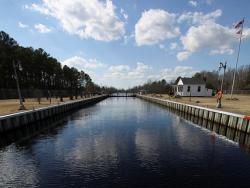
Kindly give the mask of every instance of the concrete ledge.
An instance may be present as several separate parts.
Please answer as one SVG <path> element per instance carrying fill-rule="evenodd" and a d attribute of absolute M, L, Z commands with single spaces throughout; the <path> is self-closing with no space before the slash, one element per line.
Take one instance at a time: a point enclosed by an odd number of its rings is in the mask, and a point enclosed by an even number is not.
<path fill-rule="evenodd" d="M 107 95 L 100 95 L 100 96 L 74 101 L 61 104 L 49 106 L 50 107 L 39 108 L 34 110 L 30 110 L 22 112 L 7 115 L 3 116 L 0 116 L 0 133 L 1 133 L 13 130 L 23 126 L 29 124 L 51 117 L 55 115 L 63 113 L 74 109 L 79 108 L 85 105 L 93 103 L 96 103 L 108 97 Z"/>
<path fill-rule="evenodd" d="M 207 122 L 205 121 L 199 121 L 202 122 L 201 125 L 211 130 L 216 130 L 218 129 L 217 125 L 224 125 L 225 127 L 226 128 L 221 131 L 231 135 L 228 135 L 234 139 L 235 134 L 233 130 L 227 133 L 227 127 L 246 133 L 250 133 L 250 121 L 245 119 L 244 120 L 244 115 L 217 110 L 198 106 L 186 104 L 169 100 L 156 98 L 148 96 L 142 95 L 137 95 L 138 98 L 142 98 L 142 99 L 154 102 L 168 107 L 181 112 L 181 111 L 185 113 L 185 114 L 189 114 L 193 116 L 201 118 L 204 120 L 208 120 Z"/>

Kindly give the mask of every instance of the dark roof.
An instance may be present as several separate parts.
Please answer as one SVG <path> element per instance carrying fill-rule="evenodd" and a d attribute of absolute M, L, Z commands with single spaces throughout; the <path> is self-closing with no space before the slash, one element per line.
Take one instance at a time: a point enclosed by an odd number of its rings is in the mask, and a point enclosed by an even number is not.
<path fill-rule="evenodd" d="M 181 78 L 181 79 L 184 85 L 185 83 L 185 85 L 188 84 L 192 84 L 190 85 L 195 84 L 205 84 L 205 81 L 201 78 L 189 78 L 183 77 L 185 78 Z"/>

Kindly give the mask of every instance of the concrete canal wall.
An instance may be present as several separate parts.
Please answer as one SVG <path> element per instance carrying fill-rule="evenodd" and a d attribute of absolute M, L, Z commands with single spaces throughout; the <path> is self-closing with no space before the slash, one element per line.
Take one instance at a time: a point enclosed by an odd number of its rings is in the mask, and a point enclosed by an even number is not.
<path fill-rule="evenodd" d="M 245 119 L 244 120 L 244 115 L 221 111 L 208 108 L 201 107 L 182 103 L 172 101 L 168 100 L 151 97 L 143 95 L 137 95 L 137 97 L 142 99 L 156 103 L 178 111 L 186 113 L 202 119 L 210 121 L 210 122 L 222 125 L 241 131 L 245 133 L 250 133 L 250 124 L 249 120 Z"/>
<path fill-rule="evenodd" d="M 98 96 L 85 99 L 56 105 L 51 106 L 22 112 L 7 115 L 3 116 L 0 116 L 0 133 L 7 132 L 21 127 L 28 124 L 34 123 L 41 120 L 60 114 L 82 107 L 89 104 L 96 103 L 108 97 L 109 96 L 103 95 L 99 96 Z"/>

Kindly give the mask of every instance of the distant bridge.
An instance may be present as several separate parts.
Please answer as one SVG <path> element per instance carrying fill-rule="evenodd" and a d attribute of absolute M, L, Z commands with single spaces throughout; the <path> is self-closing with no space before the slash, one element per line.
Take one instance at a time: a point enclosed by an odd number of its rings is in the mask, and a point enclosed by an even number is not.
<path fill-rule="evenodd" d="M 113 93 L 108 96 L 112 97 L 136 97 L 136 94 L 134 93 Z"/>

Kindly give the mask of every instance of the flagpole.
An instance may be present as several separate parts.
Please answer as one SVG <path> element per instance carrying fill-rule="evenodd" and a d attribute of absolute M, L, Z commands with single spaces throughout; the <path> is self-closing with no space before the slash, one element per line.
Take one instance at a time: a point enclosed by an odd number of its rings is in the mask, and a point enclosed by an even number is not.
<path fill-rule="evenodd" d="M 232 100 L 234 87 L 236 74 L 237 70 L 237 69 L 239 58 L 241 46 L 242 37 L 244 24 L 244 19 L 243 17 L 242 29 L 240 35 L 239 43 L 237 56 L 235 69 L 233 77 L 233 81 L 232 86 L 230 99 Z"/>

